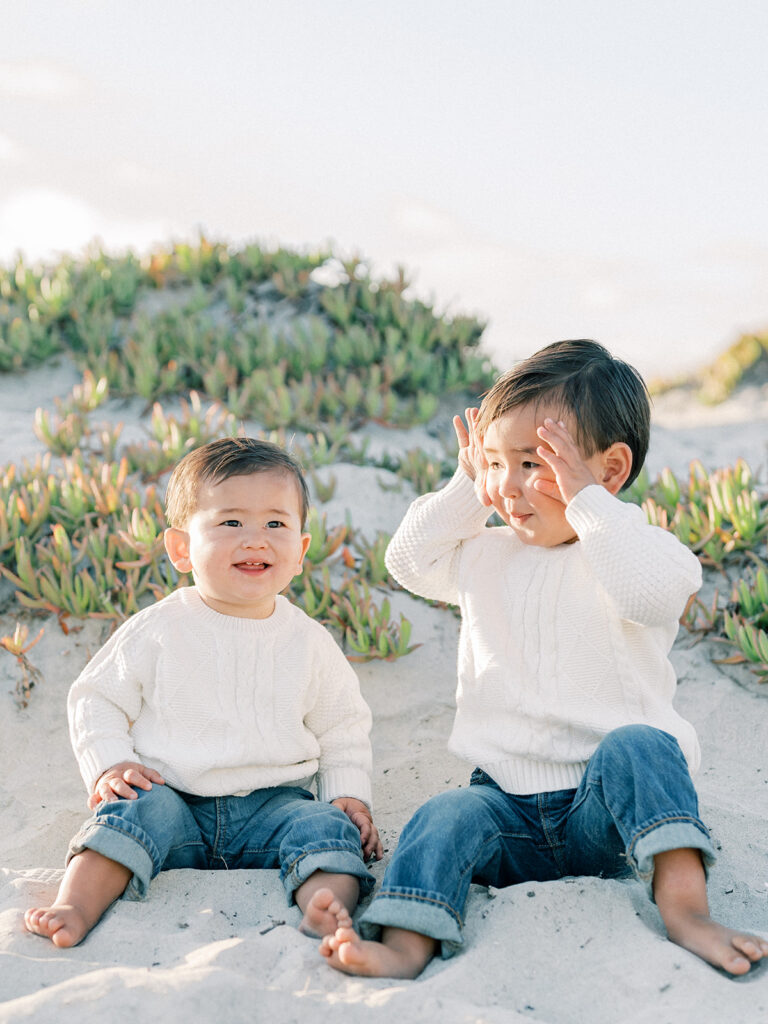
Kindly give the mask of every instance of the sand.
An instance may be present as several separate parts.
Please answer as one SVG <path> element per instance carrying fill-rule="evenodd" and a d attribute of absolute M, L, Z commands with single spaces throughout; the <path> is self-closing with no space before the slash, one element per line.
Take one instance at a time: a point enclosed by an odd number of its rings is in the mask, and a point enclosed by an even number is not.
<path fill-rule="evenodd" d="M 473 886 L 467 910 L 465 951 L 449 961 L 434 961 L 416 982 L 348 978 L 329 969 L 318 954 L 316 942 L 297 932 L 298 910 L 287 908 L 275 871 L 169 872 L 155 880 L 145 903 L 119 901 L 80 947 L 65 951 L 23 930 L 22 911 L 54 896 L 68 839 L 86 815 L 85 794 L 67 738 L 64 707 L 68 686 L 102 641 L 103 625 L 93 620 L 65 637 L 52 617 L 31 657 L 43 676 L 25 711 L 15 706 L 16 663 L 0 650 L 0 809 L 0 1022 L 130 1021 L 327 1022 L 346 1021 L 538 1022 L 544 1024 L 681 1024 L 703 1021 L 732 1024 L 768 1023 L 768 968 L 735 981 L 667 941 L 658 913 L 637 883 L 578 878 L 489 891 Z M 717 666 L 723 648 L 681 632 L 672 655 L 679 677 L 677 707 L 699 730 L 704 759 L 697 781 L 702 811 L 722 852 L 709 880 L 712 909 L 724 922 L 768 936 L 768 691 L 742 666 Z M 412 620 L 419 649 L 399 662 L 358 665 L 362 689 L 374 712 L 374 809 L 388 855 L 373 871 L 380 878 L 406 819 L 429 795 L 467 781 L 470 769 L 445 751 L 453 710 L 457 624 L 454 616 L 399 593 L 392 602 Z M 666 464 L 681 472 L 694 457 L 714 468 L 744 456 L 767 483 L 768 394 L 758 389 L 711 412 L 679 393 L 659 402 L 648 466 L 654 474 Z M 41 451 L 31 429 L 33 409 L 67 393 L 78 375 L 64 362 L 19 376 L 0 378 L 0 407 L 3 411 L 0 465 Z M 406 484 L 398 492 L 381 488 L 395 479 L 370 467 L 333 466 L 319 474 L 337 476 L 337 492 L 325 508 L 329 524 L 343 521 L 346 507 L 362 531 L 393 530 L 414 494 Z M 127 422 L 126 435 L 140 433 L 141 407 L 135 403 L 111 403 L 110 414 Z M 378 430 L 373 443 L 405 448 L 427 434 Z M 0 619 L 2 634 L 12 630 L 16 616 L 8 607 Z"/>

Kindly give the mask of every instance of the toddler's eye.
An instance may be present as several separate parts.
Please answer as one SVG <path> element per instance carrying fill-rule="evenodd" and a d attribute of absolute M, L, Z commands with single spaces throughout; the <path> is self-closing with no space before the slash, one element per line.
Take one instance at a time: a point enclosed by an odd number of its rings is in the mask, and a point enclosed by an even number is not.
<path fill-rule="evenodd" d="M 223 521 L 221 525 L 234 527 L 238 527 L 242 526 L 241 521 L 234 519 L 230 519 Z"/>
<path fill-rule="evenodd" d="M 281 528 L 284 524 L 283 522 L 276 520 L 271 520 L 266 524 L 269 529 Z"/>
<path fill-rule="evenodd" d="M 497 461 L 492 461 L 494 462 L 489 463 L 489 469 L 496 471 L 502 469 L 501 463 Z"/>
<path fill-rule="evenodd" d="M 534 462 L 528 461 L 524 461 L 522 464 L 523 468 L 527 470 L 531 470 L 537 468 L 538 468 L 539 464 Z"/>

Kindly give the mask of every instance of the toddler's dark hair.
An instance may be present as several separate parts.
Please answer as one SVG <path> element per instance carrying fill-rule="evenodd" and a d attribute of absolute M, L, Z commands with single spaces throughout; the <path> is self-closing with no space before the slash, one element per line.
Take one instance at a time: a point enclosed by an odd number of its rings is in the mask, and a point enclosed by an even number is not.
<path fill-rule="evenodd" d="M 196 510 L 200 486 L 205 482 L 216 484 L 231 477 L 273 470 L 277 470 L 293 477 L 298 491 L 302 530 L 305 526 L 309 505 L 308 489 L 301 467 L 293 457 L 277 445 L 267 441 L 245 437 L 229 437 L 216 440 L 192 451 L 181 460 L 172 473 L 166 491 L 166 517 L 170 526 L 183 530 Z"/>
<path fill-rule="evenodd" d="M 512 410 L 525 405 L 551 405 L 562 413 L 570 414 L 575 422 L 577 444 L 587 458 L 617 442 L 627 443 L 632 453 L 632 468 L 624 487 L 628 487 L 639 474 L 647 453 L 650 430 L 650 403 L 647 388 L 641 376 L 633 367 L 614 357 L 596 341 L 582 339 L 556 342 L 536 352 L 499 378 L 483 399 L 477 425 L 481 436 L 490 424 Z"/>

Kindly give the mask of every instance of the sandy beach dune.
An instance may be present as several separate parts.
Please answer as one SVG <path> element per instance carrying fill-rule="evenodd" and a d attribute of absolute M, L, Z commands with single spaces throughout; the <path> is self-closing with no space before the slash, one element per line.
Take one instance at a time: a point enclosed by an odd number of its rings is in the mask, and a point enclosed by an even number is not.
<path fill-rule="evenodd" d="M 23 910 L 54 895 L 68 839 L 86 814 L 85 795 L 66 733 L 64 705 L 68 686 L 102 641 L 104 624 L 91 620 L 65 637 L 52 617 L 32 659 L 44 676 L 24 711 L 14 704 L 15 662 L 0 651 L 0 809 L 0 1022 L 192 1021 L 263 1022 L 400 1021 L 566 1024 L 761 1024 L 768 1021 L 768 968 L 735 981 L 667 941 L 657 912 L 637 883 L 576 878 L 489 891 L 474 887 L 468 905 L 465 952 L 451 960 L 434 962 L 416 982 L 359 980 L 332 972 L 317 954 L 317 942 L 297 933 L 298 910 L 287 908 L 275 872 L 168 872 L 154 881 L 146 903 L 118 902 L 81 946 L 65 951 L 23 930 Z M 697 782 L 704 817 L 722 851 L 709 885 L 713 910 L 724 922 L 768 935 L 768 688 L 741 666 L 718 666 L 723 648 L 681 632 L 672 657 L 679 675 L 678 708 L 698 729 L 704 756 Z M 376 818 L 389 855 L 408 816 L 429 794 L 467 782 L 470 769 L 445 751 L 452 715 L 458 621 L 452 615 L 398 592 L 392 605 L 413 621 L 413 639 L 423 646 L 399 662 L 358 665 L 361 686 L 374 714 L 374 792 Z M 649 467 L 654 474 L 667 463 L 680 472 L 696 457 L 712 468 L 745 457 L 765 485 L 768 474 L 768 393 L 757 390 L 711 412 L 669 395 L 658 404 Z M 4 426 L 0 447 L 0 466 L 41 450 L 31 430 L 33 409 L 67 393 L 78 376 L 66 363 L 0 381 Z M 342 521 L 346 507 L 362 532 L 394 529 L 414 492 L 382 490 L 388 474 L 368 467 L 336 466 L 337 492 L 325 510 L 330 524 Z M 112 411 L 138 431 L 139 407 L 129 403 Z M 3 634 L 13 629 L 15 613 L 7 609 L 0 619 Z M 384 440 L 396 448 L 402 435 L 390 430 Z"/>

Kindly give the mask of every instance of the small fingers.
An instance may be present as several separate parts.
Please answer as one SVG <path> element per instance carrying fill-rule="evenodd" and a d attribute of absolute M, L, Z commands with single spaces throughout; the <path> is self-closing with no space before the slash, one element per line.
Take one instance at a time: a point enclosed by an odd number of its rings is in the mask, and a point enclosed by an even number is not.
<path fill-rule="evenodd" d="M 130 799 L 136 799 L 136 795 L 135 791 L 129 783 L 120 778 L 110 779 L 104 790 L 104 798 L 109 802 L 118 797 Z"/>
<path fill-rule="evenodd" d="M 376 828 L 371 818 L 366 814 L 362 812 L 357 812 L 350 818 L 357 828 L 360 834 L 361 846 L 366 860 L 373 856 L 379 861 L 383 855 L 383 848 Z"/>
<path fill-rule="evenodd" d="M 460 448 L 465 448 L 469 446 L 470 440 L 469 433 L 460 416 L 456 415 L 453 419 L 453 423 L 458 442 Z"/>
<path fill-rule="evenodd" d="M 99 780 L 89 801 L 89 806 L 92 810 L 101 802 L 112 802 L 119 798 L 136 799 L 136 794 L 133 788 L 119 776 L 109 776 Z"/>
<path fill-rule="evenodd" d="M 371 831 L 365 842 L 362 843 L 362 846 L 365 860 L 369 860 L 373 857 L 376 860 L 381 860 L 383 856 L 383 847 L 377 831 L 372 825 Z"/>
<path fill-rule="evenodd" d="M 479 413 L 479 409 L 472 407 L 470 407 L 465 410 L 465 414 L 467 422 L 469 435 L 471 443 L 479 446 L 480 442 L 476 426 Z"/>
<path fill-rule="evenodd" d="M 135 769 L 128 769 L 123 773 L 121 781 L 125 783 L 130 787 L 137 787 L 146 790 L 151 789 L 152 783 L 144 772 L 141 772 Z"/>
<path fill-rule="evenodd" d="M 542 426 L 537 428 L 537 433 L 539 437 L 546 441 L 554 450 L 565 445 L 569 445 L 575 449 L 576 444 L 574 439 L 563 421 L 556 422 L 550 418 L 546 418 Z"/>
<path fill-rule="evenodd" d="M 563 499 L 556 481 L 542 477 L 533 480 L 533 488 L 539 492 L 562 501 Z"/>

